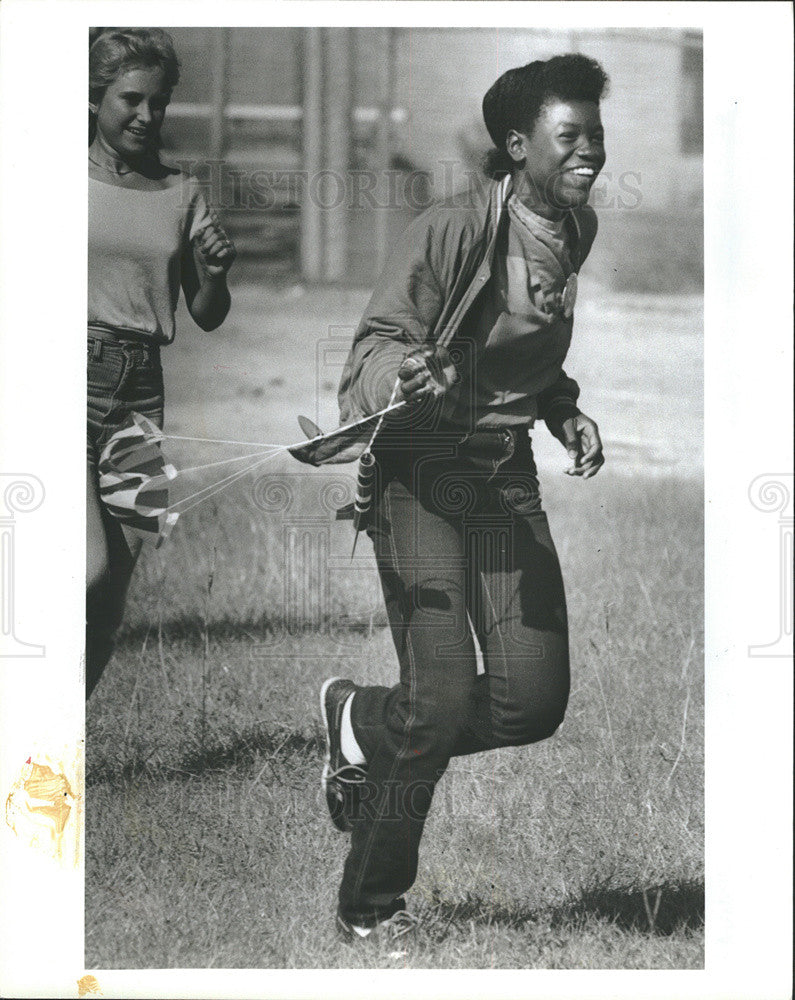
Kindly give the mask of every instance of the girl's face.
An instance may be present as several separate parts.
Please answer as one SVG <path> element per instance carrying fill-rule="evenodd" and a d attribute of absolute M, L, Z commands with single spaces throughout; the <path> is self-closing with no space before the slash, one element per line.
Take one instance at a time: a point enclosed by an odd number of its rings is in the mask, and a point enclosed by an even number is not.
<path fill-rule="evenodd" d="M 507 148 L 515 162 L 526 161 L 515 176 L 515 185 L 518 196 L 530 207 L 547 218 L 560 217 L 567 209 L 584 205 L 594 182 L 605 162 L 604 132 L 597 103 L 585 101 L 564 101 L 554 97 L 543 106 L 531 134 L 512 130 L 508 133 Z"/>
<path fill-rule="evenodd" d="M 157 140 L 171 94 L 165 83 L 165 73 L 160 67 L 140 67 L 122 71 L 107 88 L 97 109 L 97 135 L 103 143 L 124 159 L 136 159 L 146 152 Z"/>

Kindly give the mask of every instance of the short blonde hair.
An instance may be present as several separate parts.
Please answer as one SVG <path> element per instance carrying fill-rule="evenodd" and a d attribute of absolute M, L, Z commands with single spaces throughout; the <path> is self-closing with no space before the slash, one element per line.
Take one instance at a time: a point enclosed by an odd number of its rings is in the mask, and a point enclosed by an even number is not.
<path fill-rule="evenodd" d="M 112 28 L 104 31 L 95 39 L 89 50 L 89 102 L 99 105 L 108 86 L 125 70 L 137 67 L 158 67 L 163 70 L 167 87 L 170 91 L 179 82 L 180 68 L 171 36 L 162 28 Z"/>

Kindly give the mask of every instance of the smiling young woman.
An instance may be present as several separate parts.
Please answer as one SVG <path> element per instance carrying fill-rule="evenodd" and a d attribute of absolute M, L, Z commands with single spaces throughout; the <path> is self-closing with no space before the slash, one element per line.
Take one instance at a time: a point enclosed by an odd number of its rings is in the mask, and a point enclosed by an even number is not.
<path fill-rule="evenodd" d="M 342 423 L 385 407 L 394 394 L 408 401 L 410 417 L 388 424 L 373 447 L 381 474 L 370 529 L 400 667 L 399 683 L 391 688 L 361 685 L 331 677 L 321 689 L 321 710 L 328 738 L 323 780 L 332 821 L 352 836 L 339 895 L 338 926 L 348 937 L 367 938 L 377 926 L 401 934 L 411 925 L 402 897 L 416 877 L 420 839 L 436 784 L 452 757 L 550 738 L 564 717 L 569 691 L 569 654 L 566 604 L 559 563 L 541 500 L 528 430 L 539 417 L 567 449 L 570 475 L 590 479 L 604 463 L 597 425 L 576 407 L 580 388 L 562 369 L 572 335 L 576 277 L 596 234 L 596 217 L 586 200 L 606 158 L 599 104 L 608 79 L 598 63 L 581 55 L 566 55 L 507 71 L 483 99 L 484 120 L 495 146 L 488 158 L 489 182 L 465 199 L 457 196 L 428 210 L 409 227 L 378 283 L 355 336 L 339 388 Z M 476 641 L 486 670 L 478 675 Z"/>
<path fill-rule="evenodd" d="M 165 69 L 160 66 L 130 68 L 115 78 L 108 86 L 100 103 L 92 108 L 96 115 L 96 131 L 92 159 L 100 166 L 95 156 L 110 157 L 117 164 L 139 162 L 143 165 L 145 154 L 160 132 L 171 91 Z"/>
<path fill-rule="evenodd" d="M 497 80 L 484 97 L 483 110 L 486 125 L 495 147 L 488 156 L 487 170 L 493 176 L 511 174 L 514 193 L 529 209 L 546 219 L 562 218 L 567 210 L 585 205 L 592 185 L 605 163 L 604 134 L 598 100 L 591 99 L 598 90 L 606 85 L 606 77 L 594 61 L 572 57 L 557 58 L 510 70 Z M 538 93 L 563 74 L 567 75 L 566 92 L 573 96 L 550 95 L 539 104 Z M 518 118 L 512 110 L 521 105 L 527 110 Z"/>
<path fill-rule="evenodd" d="M 193 320 L 205 330 L 215 329 L 226 318 L 231 302 L 225 278 L 236 251 L 207 205 L 196 179 L 162 163 L 158 155 L 160 132 L 173 87 L 179 80 L 179 66 L 169 34 L 159 29 L 129 28 L 105 31 L 92 44 L 89 56 L 88 340 L 86 690 L 90 695 L 112 653 L 114 633 L 121 620 L 126 592 L 141 544 L 111 516 L 98 495 L 98 460 L 106 442 L 134 410 L 163 426 L 163 384 L 159 350 L 175 338 L 175 310 L 181 288 Z"/>

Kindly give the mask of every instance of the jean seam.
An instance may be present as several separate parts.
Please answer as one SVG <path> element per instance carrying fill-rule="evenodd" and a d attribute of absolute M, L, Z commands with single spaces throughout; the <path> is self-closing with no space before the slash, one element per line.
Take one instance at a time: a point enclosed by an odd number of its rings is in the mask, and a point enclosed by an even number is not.
<path fill-rule="evenodd" d="M 114 391 L 110 394 L 110 398 L 114 406 L 119 403 L 118 395 L 121 391 L 128 376 L 133 366 L 133 360 L 125 348 L 123 350 L 124 362 L 120 378 Z"/>
<path fill-rule="evenodd" d="M 481 571 L 481 585 L 486 596 L 493 616 L 494 626 L 500 644 L 502 656 L 502 668 L 501 672 L 505 679 L 506 696 L 509 700 L 510 692 L 510 680 L 504 639 L 489 586 L 486 580 L 485 574 Z M 490 712 L 494 710 L 492 683 L 494 678 L 493 671 L 490 669 L 493 665 L 490 657 L 484 654 L 484 670 L 488 680 L 489 700 Z"/>
<path fill-rule="evenodd" d="M 404 727 L 404 735 L 400 752 L 395 758 L 387 780 L 391 782 L 398 767 L 400 754 L 404 754 L 408 748 L 411 730 L 414 720 L 414 706 L 412 702 L 416 686 L 416 663 L 407 624 L 404 619 L 404 627 L 406 627 L 406 642 L 410 674 L 410 711 Z M 388 804 L 387 798 L 384 797 L 366 840 L 358 872 L 353 887 L 353 895 L 355 899 L 360 893 L 365 871 L 371 856 L 378 825 Z M 398 578 L 400 578 L 399 563 L 392 530 L 388 531 L 390 552 Z M 387 489 L 382 496 L 387 509 L 387 519 L 389 524 L 393 524 L 391 505 Z"/>

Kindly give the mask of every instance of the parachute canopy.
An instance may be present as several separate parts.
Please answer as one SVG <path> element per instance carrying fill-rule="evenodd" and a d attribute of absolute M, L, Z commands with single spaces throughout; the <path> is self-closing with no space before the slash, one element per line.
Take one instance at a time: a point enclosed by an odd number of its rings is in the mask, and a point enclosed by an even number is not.
<path fill-rule="evenodd" d="M 167 538 L 179 516 L 178 512 L 169 510 L 169 485 L 177 473 L 173 466 L 165 462 L 161 446 L 163 434 L 152 421 L 138 413 L 131 413 L 123 425 L 110 438 L 101 454 L 98 467 L 100 497 L 112 515 L 141 538 L 154 542 L 157 548 Z"/>

